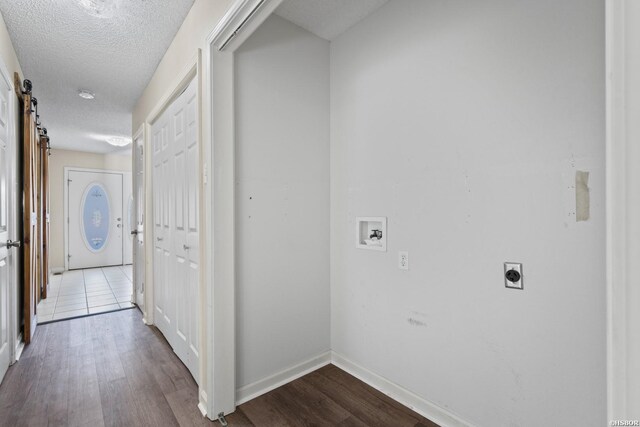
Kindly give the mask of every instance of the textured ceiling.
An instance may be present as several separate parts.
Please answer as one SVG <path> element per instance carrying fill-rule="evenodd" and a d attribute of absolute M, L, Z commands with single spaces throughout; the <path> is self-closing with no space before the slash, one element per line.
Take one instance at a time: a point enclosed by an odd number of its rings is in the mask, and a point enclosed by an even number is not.
<path fill-rule="evenodd" d="M 389 0 L 284 0 L 282 4 L 276 9 L 275 13 L 316 35 L 327 40 L 332 40 L 386 3 Z"/>
<path fill-rule="evenodd" d="M 0 8 L 25 76 L 33 82 L 34 96 L 38 98 L 40 118 L 51 137 L 52 147 L 104 153 L 122 151 L 104 142 L 106 136 L 131 136 L 131 114 L 135 103 L 146 86 L 192 5 L 193 0 L 0 0 Z M 103 16 L 94 16 L 82 4 L 108 5 Z M 77 95 L 81 88 L 95 93 L 96 99 L 87 101 Z"/>

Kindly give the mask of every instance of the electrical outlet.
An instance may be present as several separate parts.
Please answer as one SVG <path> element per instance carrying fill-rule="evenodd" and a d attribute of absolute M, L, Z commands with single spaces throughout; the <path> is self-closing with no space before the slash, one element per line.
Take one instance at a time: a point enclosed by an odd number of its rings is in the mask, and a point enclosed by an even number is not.
<path fill-rule="evenodd" d="M 504 262 L 504 273 L 505 287 L 512 289 L 523 289 L 523 285 L 522 264 L 520 263 Z"/>
<path fill-rule="evenodd" d="M 407 251 L 401 251 L 399 252 L 398 253 L 398 268 L 402 270 L 409 270 L 409 255 Z"/>

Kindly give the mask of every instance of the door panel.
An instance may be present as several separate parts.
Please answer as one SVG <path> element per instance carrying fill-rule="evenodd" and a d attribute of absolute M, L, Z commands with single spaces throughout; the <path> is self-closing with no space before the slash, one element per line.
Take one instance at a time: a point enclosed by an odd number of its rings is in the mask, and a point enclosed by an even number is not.
<path fill-rule="evenodd" d="M 49 192 L 49 162 L 48 137 L 41 137 L 40 149 L 41 167 L 41 206 L 40 210 L 41 228 L 42 266 L 42 283 L 41 296 L 43 299 L 47 298 L 47 294 L 49 287 L 49 241 L 50 231 L 49 227 L 50 221 L 49 211 L 50 207 Z"/>
<path fill-rule="evenodd" d="M 199 257 L 200 251 L 199 209 L 199 170 L 200 172 L 197 119 L 197 94 L 195 82 L 193 82 L 185 93 L 186 101 L 186 120 L 187 126 L 185 148 L 187 160 L 186 175 L 186 185 L 187 201 L 184 205 L 186 211 L 187 225 L 185 229 L 185 242 L 188 271 L 188 284 L 185 292 L 191 302 L 191 312 L 196 313 L 190 316 L 188 339 L 187 343 L 188 358 L 191 371 L 197 379 L 199 370 L 199 331 L 198 324 L 200 320 L 198 316 L 199 311 L 195 305 L 200 303 L 200 261 Z"/>
<path fill-rule="evenodd" d="M 152 126 L 154 223 L 154 305 L 156 324 L 197 381 L 199 372 L 199 347 L 198 324 L 200 312 L 199 283 L 199 230 L 198 201 L 200 184 L 198 179 L 200 170 L 197 135 L 197 87 L 194 80 Z"/>
<path fill-rule="evenodd" d="M 10 262 L 9 258 L 17 251 L 8 247 L 6 242 L 10 239 L 9 230 L 9 213 L 13 211 L 10 207 L 10 189 L 13 178 L 9 172 L 14 169 L 10 163 L 13 158 L 9 144 L 9 118 L 8 111 L 10 88 L 4 79 L 0 79 L 0 207 L 0 382 L 4 376 L 9 365 L 11 356 L 9 326 L 9 310 L 10 304 L 9 281 L 12 275 L 9 268 Z"/>
<path fill-rule="evenodd" d="M 37 174 L 37 163 L 38 153 L 37 144 L 39 137 L 36 125 L 35 111 L 32 107 L 33 103 L 31 93 L 25 93 L 22 97 L 22 120 L 23 182 L 23 235 L 22 239 L 23 251 L 23 313 L 24 317 L 23 334 L 25 344 L 29 344 L 35 332 L 37 323 L 36 313 L 37 299 L 37 291 L 40 287 L 38 263 L 38 246 L 39 242 L 38 229 L 38 214 L 37 195 L 38 191 Z"/>
<path fill-rule="evenodd" d="M 117 265 L 123 265 L 123 230 L 124 224 L 122 200 L 123 177 L 122 173 L 92 172 L 69 170 L 68 175 L 68 228 L 68 269 L 76 269 Z"/>

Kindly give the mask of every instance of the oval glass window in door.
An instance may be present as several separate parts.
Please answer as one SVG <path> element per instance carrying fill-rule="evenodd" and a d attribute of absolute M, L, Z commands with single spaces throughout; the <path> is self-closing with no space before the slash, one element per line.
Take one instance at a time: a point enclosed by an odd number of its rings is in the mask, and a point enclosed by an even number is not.
<path fill-rule="evenodd" d="M 88 185 L 83 195 L 81 208 L 82 212 L 82 231 L 85 244 L 92 252 L 99 252 L 104 249 L 109 236 L 110 210 L 110 205 L 108 195 L 106 189 L 101 185 L 97 183 L 93 183 Z"/>

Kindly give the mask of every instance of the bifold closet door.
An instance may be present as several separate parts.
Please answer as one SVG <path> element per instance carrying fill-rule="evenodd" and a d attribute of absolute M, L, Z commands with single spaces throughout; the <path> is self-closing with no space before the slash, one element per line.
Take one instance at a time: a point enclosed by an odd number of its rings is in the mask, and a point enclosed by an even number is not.
<path fill-rule="evenodd" d="M 199 244 L 199 155 L 197 123 L 197 87 L 194 79 L 187 88 L 167 109 L 152 127 L 153 163 L 154 234 L 154 313 L 157 325 L 197 381 L 199 370 L 199 277 L 200 273 Z"/>

